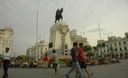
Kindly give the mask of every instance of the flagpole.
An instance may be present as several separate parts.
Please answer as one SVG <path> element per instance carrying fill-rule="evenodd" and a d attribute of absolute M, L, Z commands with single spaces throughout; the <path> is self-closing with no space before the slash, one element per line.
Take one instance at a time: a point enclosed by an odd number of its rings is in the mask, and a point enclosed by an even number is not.
<path fill-rule="evenodd" d="M 102 50 L 101 52 L 102 48 L 102 44 L 101 37 L 101 32 L 100 23 L 98 23 L 99 32 L 100 40 L 100 46 L 101 56 L 102 58 Z"/>
<path fill-rule="evenodd" d="M 38 8 L 37 8 L 36 21 L 36 61 L 38 61 Z"/>

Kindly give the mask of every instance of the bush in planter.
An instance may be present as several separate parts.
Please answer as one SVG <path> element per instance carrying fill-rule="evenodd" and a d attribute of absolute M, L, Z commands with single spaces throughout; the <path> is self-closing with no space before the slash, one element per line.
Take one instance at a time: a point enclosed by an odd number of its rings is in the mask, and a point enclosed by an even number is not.
<path fill-rule="evenodd" d="M 61 58 L 63 59 L 58 59 L 60 60 L 60 64 L 66 64 L 69 68 L 71 65 L 71 59 L 65 58 Z"/>
<path fill-rule="evenodd" d="M 59 59 L 59 64 L 65 64 L 67 63 Z"/>
<path fill-rule="evenodd" d="M 92 50 L 91 46 L 87 45 L 85 45 L 84 47 L 83 45 L 83 50 L 84 52 L 91 51 Z"/>
<path fill-rule="evenodd" d="M 86 53 L 86 56 L 90 58 L 91 57 L 95 55 L 95 54 L 89 51 L 89 52 Z"/>

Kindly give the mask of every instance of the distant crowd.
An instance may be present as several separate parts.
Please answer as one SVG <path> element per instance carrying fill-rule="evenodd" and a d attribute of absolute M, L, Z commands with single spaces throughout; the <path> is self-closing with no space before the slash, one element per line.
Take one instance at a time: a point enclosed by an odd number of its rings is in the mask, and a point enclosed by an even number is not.
<path fill-rule="evenodd" d="M 33 68 L 40 67 L 47 68 L 51 67 L 52 61 L 52 59 L 48 59 L 47 57 L 47 60 L 45 56 L 44 59 L 43 59 L 39 61 L 31 60 L 31 61 L 17 60 L 10 60 L 10 62 L 9 67 L 12 68 Z M 0 66 L 1 68 L 3 63 L 1 59 L 0 61 Z"/>
<path fill-rule="evenodd" d="M 15 60 L 11 60 L 9 66 L 11 68 L 38 68 L 36 67 L 41 68 L 51 68 L 53 66 L 52 63 L 52 58 L 48 58 L 46 55 L 44 58 L 38 61 L 33 60 L 29 61 L 25 61 L 21 60 L 19 61 Z M 96 58 L 98 59 L 90 58 L 86 58 L 86 61 L 88 65 L 99 65 L 108 64 L 119 63 L 122 61 L 118 58 L 114 57 L 115 58 L 110 57 L 106 57 L 104 58 Z M 71 60 L 67 61 L 63 61 L 65 62 L 64 65 L 67 66 L 71 66 L 72 64 Z M 0 58 L 0 68 L 2 65 L 2 61 Z"/>

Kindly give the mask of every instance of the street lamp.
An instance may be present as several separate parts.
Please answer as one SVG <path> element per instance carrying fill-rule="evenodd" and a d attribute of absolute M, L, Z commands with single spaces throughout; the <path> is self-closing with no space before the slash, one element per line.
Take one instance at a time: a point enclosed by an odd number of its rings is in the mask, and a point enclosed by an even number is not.
<path fill-rule="evenodd" d="M 103 56 L 102 53 L 102 46 L 101 35 L 100 23 L 98 23 L 99 33 L 100 41 L 99 45 L 100 43 L 100 49 L 99 47 L 101 54 L 101 58 Z"/>
<path fill-rule="evenodd" d="M 36 18 L 37 16 L 36 21 L 36 61 L 38 61 L 38 22 L 39 24 L 38 19 L 38 9 L 37 7 L 37 11 Z"/>

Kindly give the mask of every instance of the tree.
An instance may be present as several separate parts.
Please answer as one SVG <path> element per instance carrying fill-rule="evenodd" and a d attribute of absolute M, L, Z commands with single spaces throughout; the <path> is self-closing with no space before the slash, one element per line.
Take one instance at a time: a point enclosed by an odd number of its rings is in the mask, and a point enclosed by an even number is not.
<path fill-rule="evenodd" d="M 17 61 L 22 60 L 23 60 L 23 57 L 19 56 L 15 58 L 17 59 L 15 60 L 19 60 Z"/>
<path fill-rule="evenodd" d="M 22 60 L 26 61 L 30 59 L 28 58 L 30 57 L 23 55 L 16 57 L 16 60 Z"/>
<path fill-rule="evenodd" d="M 86 56 L 90 58 L 90 57 L 95 55 L 95 54 L 89 51 L 89 52 L 86 53 Z"/>
<path fill-rule="evenodd" d="M 83 45 L 83 51 L 85 52 L 93 50 L 92 49 L 90 45 L 85 45 L 84 47 Z"/>

